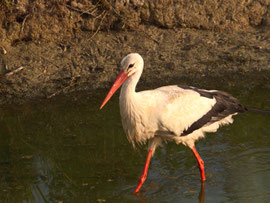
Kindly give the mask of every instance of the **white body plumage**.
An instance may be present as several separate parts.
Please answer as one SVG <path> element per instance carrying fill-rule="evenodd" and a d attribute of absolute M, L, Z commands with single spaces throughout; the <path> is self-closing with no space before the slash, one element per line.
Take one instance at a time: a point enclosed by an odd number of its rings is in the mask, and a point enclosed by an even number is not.
<path fill-rule="evenodd" d="M 129 90 L 124 83 L 121 91 L 119 103 L 120 103 L 120 111 L 122 120 L 122 124 L 129 141 L 134 145 L 136 143 L 144 143 L 148 140 L 150 140 L 150 147 L 161 144 L 162 140 L 174 141 L 178 144 L 179 142 L 192 147 L 197 139 L 204 137 L 204 132 L 215 132 L 221 124 L 228 124 L 233 122 L 232 115 L 230 115 L 220 120 L 210 124 L 206 124 L 202 127 L 185 136 L 181 136 L 182 132 L 187 129 L 196 121 L 212 109 L 211 108 L 217 103 L 215 98 L 210 99 L 199 95 L 196 91 L 183 89 L 177 86 L 168 86 L 149 91 L 135 92 L 128 92 Z M 134 83 L 137 81 L 130 81 L 130 83 Z M 134 78 L 128 78 L 131 80 Z"/>

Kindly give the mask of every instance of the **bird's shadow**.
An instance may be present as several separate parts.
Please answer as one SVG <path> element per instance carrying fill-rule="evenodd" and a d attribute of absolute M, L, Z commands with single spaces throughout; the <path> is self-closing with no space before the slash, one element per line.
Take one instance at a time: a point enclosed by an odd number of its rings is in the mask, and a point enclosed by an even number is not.
<path fill-rule="evenodd" d="M 199 203 L 204 203 L 205 201 L 205 182 L 202 182 L 201 185 L 201 189 L 199 195 L 198 194 L 199 199 Z M 138 192 L 139 193 L 133 193 L 140 199 L 140 203 L 147 203 L 147 199 L 142 193 Z"/>

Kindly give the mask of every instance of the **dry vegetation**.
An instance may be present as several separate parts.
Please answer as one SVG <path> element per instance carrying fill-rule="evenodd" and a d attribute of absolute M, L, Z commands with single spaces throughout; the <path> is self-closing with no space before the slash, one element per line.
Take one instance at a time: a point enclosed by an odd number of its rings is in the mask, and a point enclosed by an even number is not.
<path fill-rule="evenodd" d="M 200 29 L 215 30 L 244 31 L 262 27 L 269 26 L 270 22 L 269 2 L 264 0 L 248 1 L 243 0 L 213 1 L 209 0 L 197 1 L 189 1 L 181 0 L 177 1 L 167 0 L 154 1 L 142 0 L 59 0 L 55 1 L 37 0 L 22 0 L 18 1 L 12 0 L 1 0 L 0 19 L 0 40 L 13 42 L 15 40 L 41 40 L 39 39 L 52 40 L 67 39 L 75 36 L 81 31 L 91 31 L 96 32 L 102 30 L 122 30 L 127 28 L 133 30 L 137 29 L 138 25 L 143 24 L 150 24 L 165 28 L 177 28 L 184 27 Z"/>

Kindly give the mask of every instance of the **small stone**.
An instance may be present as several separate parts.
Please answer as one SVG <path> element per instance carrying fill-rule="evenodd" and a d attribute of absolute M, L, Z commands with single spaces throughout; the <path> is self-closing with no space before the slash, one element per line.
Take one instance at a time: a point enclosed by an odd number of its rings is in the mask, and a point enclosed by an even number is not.
<path fill-rule="evenodd" d="M 84 5 L 80 3 L 77 3 L 77 7 L 80 9 L 83 9 L 84 7 Z"/>
<path fill-rule="evenodd" d="M 72 1 L 71 4 L 72 7 L 77 7 L 78 5 L 76 1 Z"/>
<path fill-rule="evenodd" d="M 5 48 L 1 46 L 2 52 L 5 56 L 7 53 L 6 49 Z"/>
<path fill-rule="evenodd" d="M 30 159 L 34 156 L 32 155 L 24 155 L 23 154 L 22 159 Z"/>

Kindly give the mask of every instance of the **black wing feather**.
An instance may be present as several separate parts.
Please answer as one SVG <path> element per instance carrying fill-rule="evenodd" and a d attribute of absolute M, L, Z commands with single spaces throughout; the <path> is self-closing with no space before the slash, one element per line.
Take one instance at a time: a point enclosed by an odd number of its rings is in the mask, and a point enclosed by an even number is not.
<path fill-rule="evenodd" d="M 216 103 L 212 108 L 211 110 L 206 113 L 206 114 L 196 121 L 188 128 L 182 132 L 183 133 L 179 136 L 185 136 L 202 127 L 206 125 L 206 124 L 210 124 L 218 121 L 228 116 L 238 112 L 242 112 L 247 111 L 247 108 L 243 105 L 235 98 L 229 94 L 225 92 L 221 91 L 209 91 L 187 86 L 179 86 L 180 88 L 185 89 L 189 89 L 198 92 L 202 97 L 206 97 L 211 99 L 214 98 L 216 99 Z"/>

